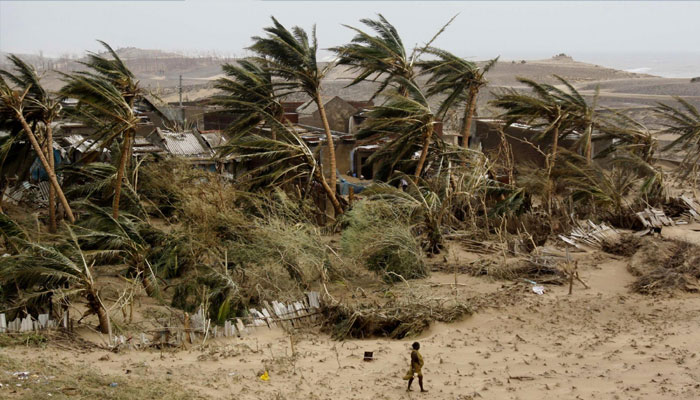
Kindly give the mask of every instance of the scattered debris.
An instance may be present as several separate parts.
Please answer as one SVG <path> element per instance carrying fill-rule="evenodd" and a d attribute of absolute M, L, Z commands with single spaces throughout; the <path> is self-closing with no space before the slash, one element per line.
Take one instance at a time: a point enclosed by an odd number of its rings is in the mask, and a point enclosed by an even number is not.
<path fill-rule="evenodd" d="M 675 222 L 671 218 L 667 217 L 663 210 L 661 210 L 654 208 L 646 208 L 645 210 L 640 212 L 636 213 L 637 216 L 640 220 L 645 228 L 660 228 L 664 226 L 674 226 Z"/>
<path fill-rule="evenodd" d="M 458 302 L 448 305 L 438 299 L 424 300 L 414 299 L 414 300 L 390 302 L 381 306 L 371 305 L 363 305 L 353 306 L 341 304 L 325 305 L 321 309 L 325 319 L 323 328 L 332 333 L 333 338 L 340 340 L 351 337 L 358 338 L 364 338 L 376 336 L 399 339 L 416 335 L 427 329 L 432 321 L 447 322 L 455 321 L 473 313 L 472 305 Z"/>
<path fill-rule="evenodd" d="M 604 223 L 599 225 L 589 220 L 584 223 L 576 222 L 576 224 L 568 236 L 560 235 L 557 236 L 566 243 L 579 249 L 594 248 L 600 248 L 603 242 L 617 236 L 619 232 Z"/>

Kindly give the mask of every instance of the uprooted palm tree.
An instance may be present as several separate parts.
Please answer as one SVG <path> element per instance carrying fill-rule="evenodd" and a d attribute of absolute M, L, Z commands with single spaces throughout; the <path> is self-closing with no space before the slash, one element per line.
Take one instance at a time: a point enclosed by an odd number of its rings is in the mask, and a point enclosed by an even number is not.
<path fill-rule="evenodd" d="M 389 138 L 388 142 L 370 157 L 369 162 L 381 161 L 382 165 L 379 175 L 387 180 L 396 168 L 405 172 L 412 169 L 415 183 L 421 177 L 431 145 L 443 146 L 442 140 L 434 134 L 435 116 L 431 109 L 427 99 L 420 88 L 414 82 L 398 79 L 407 92 L 407 96 L 396 93 L 387 94 L 388 98 L 386 103 L 375 107 L 368 113 L 368 117 L 357 135 L 358 139 L 370 139 L 379 140 L 383 138 Z M 419 154 L 417 163 L 408 160 L 412 160 L 415 153 Z"/>
<path fill-rule="evenodd" d="M 463 119 L 461 130 L 463 147 L 468 147 L 472 119 L 475 112 L 479 90 L 489 82 L 485 78 L 486 73 L 497 63 L 498 57 L 488 61 L 483 67 L 479 67 L 476 63 L 468 61 L 449 52 L 435 47 L 429 47 L 426 52 L 438 58 L 434 60 L 422 61 L 418 64 L 422 68 L 422 73 L 431 75 L 428 81 L 429 87 L 427 91 L 428 96 L 445 95 L 447 96 L 441 103 L 437 112 L 443 119 L 448 111 L 459 104 L 464 103 Z"/>
<path fill-rule="evenodd" d="M 656 109 L 657 113 L 664 119 L 665 131 L 671 133 L 679 135 L 677 139 L 672 142 L 663 149 L 665 151 L 675 148 L 679 148 L 685 152 L 684 159 L 684 164 L 695 166 L 700 160 L 700 113 L 696 107 L 686 100 L 676 96 L 676 99 L 680 104 L 677 108 L 663 103 L 659 103 Z"/>
<path fill-rule="evenodd" d="M 217 80 L 215 87 L 220 90 L 221 94 L 214 96 L 215 103 L 224 107 L 235 116 L 235 121 L 226 129 L 235 136 L 244 134 L 257 127 L 265 120 L 256 110 L 262 110 L 281 121 L 284 115 L 284 111 L 279 101 L 280 96 L 276 94 L 270 70 L 255 60 L 242 60 L 234 64 L 224 64 L 222 68 L 226 77 Z M 276 139 L 274 130 L 271 138 Z"/>
<path fill-rule="evenodd" d="M 323 78 L 331 68 L 332 64 L 322 67 L 317 61 L 318 46 L 316 36 L 315 25 L 312 29 L 310 37 L 301 27 L 293 27 L 291 32 L 273 17 L 273 26 L 264 29 L 267 33 L 266 37 L 253 37 L 254 44 L 249 47 L 258 57 L 258 63 L 263 66 L 270 73 L 272 77 L 281 79 L 281 82 L 275 82 L 276 87 L 285 93 L 302 92 L 313 100 L 317 106 L 326 136 L 326 145 L 330 159 L 328 184 L 335 194 L 336 188 L 336 161 L 334 141 L 330 128 L 321 94 L 321 82 Z"/>
<path fill-rule="evenodd" d="M 100 332 L 109 334 L 111 329 L 108 313 L 100 297 L 99 289 L 95 281 L 95 275 L 93 259 L 98 253 L 88 255 L 81 249 L 78 238 L 70 226 L 66 226 L 67 238 L 55 244 L 44 244 L 32 242 L 25 238 L 16 237 L 11 240 L 21 249 L 20 253 L 3 258 L 0 267 L 0 281 L 3 285 L 11 283 L 22 289 L 17 300 L 19 304 L 26 304 L 38 298 L 54 298 L 67 307 L 73 297 L 82 297 L 87 301 L 88 311 L 84 316 L 94 314 L 98 316 Z"/>
<path fill-rule="evenodd" d="M 116 178 L 114 184 L 114 195 L 112 204 L 113 216 L 118 218 L 122 184 L 125 177 L 125 173 L 131 154 L 132 145 L 138 120 L 134 110 L 134 105 L 139 96 L 144 94 L 133 74 L 115 52 L 107 43 L 100 41 L 110 57 L 94 53 L 88 53 L 88 61 L 82 62 L 89 70 L 66 75 L 66 85 L 60 90 L 63 96 L 78 99 L 76 117 L 97 128 L 94 139 L 102 148 L 110 146 L 114 141 L 121 139 L 121 149 Z"/>
<path fill-rule="evenodd" d="M 75 218 L 66 198 L 61 188 L 51 162 L 47 158 L 43 149 L 38 140 L 34 130 L 31 128 L 27 118 L 27 111 L 36 111 L 37 103 L 28 95 L 32 89 L 32 85 L 16 89 L 11 88 L 3 76 L 0 76 L 0 109 L 2 109 L 4 114 L 10 114 L 18 122 L 25 133 L 49 178 L 50 183 L 58 196 L 61 203 L 70 221 L 74 222 Z M 53 147 L 49 143 L 50 153 L 50 158 L 53 159 Z M 44 106 L 49 105 L 45 102 Z"/>

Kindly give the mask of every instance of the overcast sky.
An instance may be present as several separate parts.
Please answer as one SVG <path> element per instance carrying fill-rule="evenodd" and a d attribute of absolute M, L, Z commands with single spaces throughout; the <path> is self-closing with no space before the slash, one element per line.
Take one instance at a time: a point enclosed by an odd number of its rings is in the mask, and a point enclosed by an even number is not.
<path fill-rule="evenodd" d="M 408 46 L 428 40 L 437 29 L 453 15 L 461 14 L 436 43 L 462 56 L 483 58 L 501 55 L 505 58 L 550 56 L 562 52 L 575 55 L 585 53 L 700 52 L 700 2 L 637 1 L 621 2 L 593 1 L 588 2 L 470 1 L 258 1 L 254 0 L 222 1 L 191 0 L 181 1 L 20 1 L 0 0 L 0 51 L 37 54 L 40 50 L 46 55 L 81 54 L 86 50 L 98 50 L 95 39 L 105 40 L 115 47 L 133 47 L 204 53 L 211 50 L 223 55 L 241 55 L 243 48 L 250 44 L 250 36 L 261 33 L 261 28 L 268 25 L 270 15 L 276 15 L 284 25 L 298 25 L 308 28 L 316 22 L 320 46 L 329 47 L 348 41 L 353 34 L 340 24 L 359 25 L 358 19 L 382 13 L 398 28 Z"/>

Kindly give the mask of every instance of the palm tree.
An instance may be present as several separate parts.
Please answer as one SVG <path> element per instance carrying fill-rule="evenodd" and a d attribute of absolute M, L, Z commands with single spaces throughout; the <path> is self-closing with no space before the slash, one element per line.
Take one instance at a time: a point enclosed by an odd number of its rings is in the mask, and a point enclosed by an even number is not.
<path fill-rule="evenodd" d="M 35 121 L 42 123 L 45 134 L 45 147 L 46 151 L 45 156 L 48 160 L 51 169 L 55 174 L 55 159 L 53 153 L 53 121 L 59 117 L 61 110 L 61 106 L 59 101 L 48 94 L 41 84 L 40 79 L 35 69 L 15 55 L 10 55 L 8 58 L 14 66 L 15 74 L 5 70 L 0 70 L 0 74 L 6 78 L 17 87 L 28 90 L 26 100 L 26 117 L 29 122 Z M 50 184 L 48 201 L 49 205 L 49 231 L 53 233 L 57 230 L 56 219 L 56 190 Z"/>
<path fill-rule="evenodd" d="M 386 164 L 384 173 L 386 179 L 393 172 L 395 167 L 404 160 L 412 158 L 413 154 L 419 150 L 420 154 L 414 172 L 414 180 L 417 182 L 423 171 L 428 154 L 430 146 L 434 139 L 435 116 L 431 110 L 427 99 L 419 87 L 415 83 L 401 79 L 396 79 L 405 89 L 409 96 L 398 93 L 389 94 L 386 103 L 375 107 L 368 113 L 368 117 L 357 135 L 358 139 L 380 139 L 384 137 L 394 138 L 371 156 L 369 161 L 380 160 Z"/>
<path fill-rule="evenodd" d="M 240 135 L 233 138 L 220 149 L 220 154 L 226 156 L 234 156 L 239 160 L 256 162 L 260 165 L 245 173 L 242 180 L 252 187 L 259 187 L 280 186 L 300 180 L 307 179 L 307 193 L 313 181 L 317 182 L 326 193 L 337 214 L 343 214 L 343 209 L 334 190 L 327 182 L 316 160 L 316 156 L 298 134 L 286 124 L 264 110 L 258 108 L 257 113 L 265 122 L 274 133 L 271 137 L 256 133 L 248 135 Z"/>
<path fill-rule="evenodd" d="M 679 135 L 675 140 L 663 149 L 664 151 L 679 147 L 686 152 L 684 159 L 684 164 L 697 164 L 700 157 L 700 113 L 697 108 L 686 100 L 679 97 L 674 98 L 681 104 L 677 108 L 663 103 L 659 103 L 656 109 L 657 113 L 666 121 L 664 124 L 667 132 Z"/>
<path fill-rule="evenodd" d="M 120 261 L 129 266 L 132 273 L 140 279 L 147 294 L 152 297 L 158 294 L 157 282 L 148 260 L 150 245 L 141 233 L 142 228 L 149 226 L 136 216 L 123 212 L 116 218 L 107 210 L 89 202 L 85 202 L 80 205 L 88 215 L 76 229 L 77 237 L 83 249 L 93 258 L 94 262 L 104 262 Z"/>
<path fill-rule="evenodd" d="M 106 309 L 100 297 L 98 288 L 94 278 L 95 273 L 89 256 L 84 253 L 80 247 L 78 240 L 71 227 L 67 225 L 68 237 L 66 241 L 51 245 L 31 242 L 25 239 L 17 238 L 13 239 L 22 250 L 16 255 L 5 257 L 0 267 L 0 280 L 3 284 L 15 283 L 27 293 L 20 300 L 25 303 L 37 298 L 50 296 L 68 304 L 70 297 L 81 296 L 87 301 L 88 309 L 88 314 L 97 314 L 101 333 L 111 333 L 109 317 Z"/>
<path fill-rule="evenodd" d="M 532 94 L 524 93 L 511 89 L 497 95 L 491 104 L 504 110 L 500 117 L 505 119 L 507 124 L 517 123 L 524 123 L 529 125 L 534 129 L 539 129 L 540 133 L 534 136 L 537 141 L 545 137 L 551 136 L 551 147 L 549 153 L 545 156 L 546 178 L 550 179 L 557 159 L 559 138 L 568 134 L 571 120 L 568 108 L 561 98 L 557 97 L 551 85 L 541 84 L 525 78 L 518 78 L 518 81 L 531 89 Z M 552 204 L 553 188 L 550 182 L 544 198 L 551 216 Z"/>
<path fill-rule="evenodd" d="M 570 130 L 575 130 L 579 132 L 584 132 L 577 147 L 582 150 L 587 163 L 591 164 L 592 158 L 592 143 L 593 131 L 598 127 L 601 122 L 596 113 L 596 108 L 599 95 L 599 88 L 597 85 L 595 91 L 592 103 L 589 103 L 580 93 L 576 88 L 565 79 L 557 75 L 553 75 L 567 90 L 563 90 L 554 85 L 544 85 L 552 94 L 556 98 L 560 101 L 567 112 L 569 119 L 568 125 Z"/>
<path fill-rule="evenodd" d="M 99 41 L 107 51 L 111 58 L 95 53 L 88 53 L 88 61 L 82 62 L 89 70 L 74 73 L 66 76 L 66 85 L 60 90 L 63 96 L 74 98 L 79 101 L 77 116 L 88 123 L 98 127 L 95 137 L 102 147 L 106 147 L 116 140 L 122 137 L 122 143 L 116 179 L 114 183 L 114 194 L 112 208 L 113 217 L 117 218 L 119 214 L 119 207 L 122 184 L 124 180 L 126 167 L 131 156 L 132 143 L 138 121 L 133 108 L 138 97 L 144 95 L 138 81 L 112 48 L 107 43 Z"/>
<path fill-rule="evenodd" d="M 468 61 L 449 52 L 431 46 L 425 51 L 438 59 L 418 62 L 424 74 L 431 74 L 428 81 L 429 87 L 427 93 L 429 97 L 439 95 L 448 95 L 441 103 L 437 112 L 443 119 L 448 110 L 464 101 L 464 116 L 461 131 L 464 147 L 468 147 L 472 119 L 476 108 L 476 100 L 480 89 L 488 83 L 484 75 L 497 63 L 498 57 L 489 61 L 481 68 L 475 63 Z"/>
<path fill-rule="evenodd" d="M 330 49 L 338 55 L 337 64 L 349 66 L 351 70 L 358 72 L 357 76 L 348 86 L 354 85 L 366 80 L 376 81 L 381 79 L 380 85 L 371 98 L 374 98 L 393 83 L 397 83 L 397 76 L 409 82 L 415 78 L 414 66 L 418 54 L 414 51 L 412 55 L 406 51 L 401 38 L 394 26 L 386 20 L 383 15 L 378 14 L 378 20 L 366 19 L 359 20 L 374 31 L 375 35 L 345 24 L 344 26 L 356 32 L 356 36 L 352 39 L 351 43 Z M 398 83 L 398 90 L 403 96 L 408 94 L 407 88 Z"/>
<path fill-rule="evenodd" d="M 326 136 L 326 143 L 329 154 L 330 166 L 328 183 L 335 194 L 336 188 L 336 161 L 334 141 L 327 118 L 321 94 L 321 81 L 333 64 L 322 67 L 317 63 L 317 52 L 318 48 L 315 25 L 311 32 L 311 38 L 301 27 L 293 27 L 291 32 L 272 16 L 273 26 L 264 29 L 267 33 L 266 37 L 253 37 L 254 44 L 249 47 L 258 57 L 258 62 L 266 68 L 273 77 L 280 78 L 283 82 L 277 82 L 276 87 L 289 92 L 300 92 L 306 94 L 316 103 Z"/>
<path fill-rule="evenodd" d="M 236 116 L 234 121 L 227 130 L 235 135 L 243 134 L 258 126 L 265 119 L 256 112 L 260 109 L 282 121 L 284 111 L 279 101 L 280 96 L 276 95 L 271 73 L 267 68 L 253 60 L 242 60 L 235 64 L 225 64 L 221 67 L 227 77 L 218 79 L 215 86 L 223 93 L 213 97 L 215 103 L 225 107 L 230 112 Z M 274 130 L 272 139 L 276 139 Z"/>
<path fill-rule="evenodd" d="M 50 182 L 61 202 L 71 223 L 75 222 L 75 218 L 64 194 L 58 182 L 56 175 L 41 146 L 38 141 L 33 129 L 29 125 L 25 113 L 28 101 L 27 96 L 32 87 L 23 88 L 22 91 L 13 90 L 8 84 L 2 76 L 0 76 L 0 107 L 13 115 L 13 116 L 20 124 L 28 138 L 34 150 L 47 173 Z M 51 158 L 53 158 L 53 153 L 51 149 Z"/>

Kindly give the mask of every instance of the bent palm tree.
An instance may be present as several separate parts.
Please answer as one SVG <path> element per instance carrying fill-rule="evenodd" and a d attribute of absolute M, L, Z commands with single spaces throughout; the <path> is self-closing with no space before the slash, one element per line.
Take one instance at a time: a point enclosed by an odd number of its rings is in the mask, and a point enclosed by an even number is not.
<path fill-rule="evenodd" d="M 389 98 L 385 104 L 375 107 L 370 111 L 362 129 L 357 134 L 358 139 L 380 139 L 384 137 L 395 138 L 389 142 L 381 149 L 373 154 L 369 161 L 382 160 L 386 165 L 384 174 L 386 179 L 391 174 L 396 166 L 405 159 L 410 159 L 415 152 L 419 151 L 419 156 L 414 173 L 414 180 L 417 182 L 422 173 L 434 135 L 435 117 L 431 110 L 426 97 L 415 83 L 402 80 L 401 84 L 406 88 L 409 96 L 404 96 L 398 93 L 390 94 Z"/>
<path fill-rule="evenodd" d="M 488 83 L 484 75 L 497 63 L 498 57 L 487 62 L 481 69 L 477 64 L 456 56 L 450 52 L 433 47 L 429 47 L 426 52 L 437 57 L 437 60 L 422 61 L 418 63 L 424 74 L 431 74 L 428 81 L 429 87 L 427 93 L 429 97 L 437 95 L 448 95 L 441 103 L 437 112 L 443 119 L 449 109 L 464 102 L 464 115 L 461 130 L 464 148 L 468 146 L 472 119 L 476 108 L 476 100 L 480 89 Z"/>
<path fill-rule="evenodd" d="M 379 88 L 374 92 L 372 99 L 394 82 L 396 77 L 400 77 L 406 80 L 412 80 L 415 76 L 414 68 L 415 54 L 411 55 L 406 51 L 401 38 L 394 26 L 386 20 L 380 13 L 377 20 L 367 19 L 359 20 L 374 31 L 375 35 L 370 34 L 352 26 L 343 25 L 356 32 L 356 36 L 352 39 L 351 43 L 330 49 L 338 55 L 338 64 L 349 66 L 351 70 L 359 72 L 357 76 L 348 86 L 357 84 L 373 76 L 372 82 L 382 78 Z M 406 95 L 408 90 L 401 85 L 397 88 L 401 94 Z"/>
<path fill-rule="evenodd" d="M 317 105 L 325 133 L 330 163 L 329 179 L 328 183 L 335 194 L 336 188 L 336 161 L 334 141 L 329 124 L 321 95 L 321 81 L 332 66 L 332 63 L 323 68 L 318 65 L 317 58 L 318 45 L 314 26 L 311 32 L 311 38 L 301 27 L 293 27 L 291 32 L 281 24 L 273 17 L 273 26 L 264 29 L 267 33 L 266 37 L 253 37 L 254 44 L 248 48 L 258 55 L 259 64 L 264 64 L 272 76 L 282 79 L 276 86 L 284 90 L 301 92 L 310 97 Z"/>
<path fill-rule="evenodd" d="M 677 108 L 663 103 L 658 104 L 656 111 L 665 121 L 666 132 L 673 133 L 680 136 L 667 146 L 662 150 L 668 150 L 678 147 L 686 152 L 684 159 L 684 164 L 697 164 L 700 159 L 700 113 L 697 108 L 684 99 L 676 96 L 676 100 L 681 104 Z"/>
<path fill-rule="evenodd" d="M 82 63 L 90 70 L 73 73 L 66 76 L 66 84 L 61 90 L 62 95 L 79 100 L 77 117 L 90 124 L 98 127 L 95 137 L 102 147 L 106 147 L 116 140 L 122 137 L 122 144 L 114 189 L 114 195 L 112 208 L 114 217 L 118 218 L 121 187 L 124 180 L 126 167 L 131 156 L 131 149 L 136 127 L 138 120 L 133 109 L 135 101 L 142 93 L 139 83 L 117 54 L 107 43 L 99 41 L 111 56 L 111 59 L 96 53 L 88 53 L 88 61 Z"/>
<path fill-rule="evenodd" d="M 0 107 L 13 114 L 13 116 L 20 124 L 28 138 L 42 165 L 47 172 L 50 182 L 57 194 L 62 204 L 71 223 L 75 222 L 75 218 L 64 194 L 59 184 L 55 173 L 36 137 L 25 116 L 26 97 L 30 88 L 24 88 L 22 92 L 16 91 L 10 88 L 4 78 L 0 75 Z"/>
<path fill-rule="evenodd" d="M 15 74 L 5 70 L 0 70 L 0 74 L 8 79 L 17 87 L 27 91 L 26 102 L 26 114 L 28 122 L 39 122 L 43 125 L 45 136 L 45 147 L 46 151 L 45 155 L 48 160 L 50 169 L 55 173 L 55 159 L 53 153 L 53 121 L 59 117 L 61 110 L 60 102 L 50 96 L 41 84 L 40 79 L 33 67 L 14 55 L 7 57 L 14 66 Z M 56 191 L 53 185 L 49 185 L 49 194 L 48 198 L 49 208 L 49 229 L 51 233 L 55 232 L 57 228 L 56 221 Z"/>
<path fill-rule="evenodd" d="M 546 176 L 549 181 L 557 159 L 559 138 L 569 133 L 570 115 L 565 103 L 553 93 L 553 86 L 545 84 L 540 84 L 526 78 L 518 78 L 519 82 L 529 87 L 533 94 L 519 92 L 513 89 L 509 89 L 502 93 L 498 94 L 491 104 L 504 110 L 500 117 L 505 119 L 506 123 L 510 124 L 518 122 L 527 124 L 536 129 L 540 129 L 540 133 L 535 135 L 535 140 L 540 140 L 545 137 L 551 136 L 551 147 L 549 153 L 545 156 Z M 545 200 L 551 216 L 552 209 L 553 185 L 549 182 Z"/>
<path fill-rule="evenodd" d="M 234 135 L 245 134 L 265 120 L 256 110 L 263 110 L 281 121 L 284 115 L 284 111 L 275 92 L 270 71 L 253 60 L 240 60 L 237 65 L 225 63 L 222 67 L 224 74 L 228 77 L 217 79 L 215 87 L 224 93 L 212 97 L 215 103 L 224 107 L 235 116 L 234 122 L 226 129 Z"/>
<path fill-rule="evenodd" d="M 69 225 L 65 227 L 69 235 L 67 241 L 52 245 L 47 245 L 19 239 L 15 239 L 22 249 L 20 253 L 4 258 L 0 271 L 0 283 L 16 282 L 19 288 L 24 288 L 24 294 L 21 298 L 21 302 L 25 303 L 39 297 L 51 296 L 67 304 L 71 297 L 78 296 L 85 298 L 88 306 L 88 314 L 97 314 L 101 333 L 110 333 L 111 328 L 107 311 L 100 297 L 98 288 L 95 281 L 93 266 L 90 262 L 88 257 L 81 249 L 76 236 Z"/>
<path fill-rule="evenodd" d="M 264 110 L 258 108 L 257 112 L 274 133 L 274 139 L 256 133 L 249 135 L 240 135 L 234 138 L 220 148 L 220 155 L 235 155 L 236 159 L 258 161 L 260 166 L 251 169 L 244 177 L 245 182 L 253 187 L 274 185 L 280 186 L 295 180 L 308 179 L 307 191 L 312 181 L 316 181 L 324 191 L 331 202 L 337 214 L 341 214 L 343 209 L 336 196 L 335 190 L 328 185 L 314 154 L 301 137 L 293 130 L 289 126 Z"/>
<path fill-rule="evenodd" d="M 409 89 L 405 83 L 415 81 L 416 76 L 415 67 L 419 58 L 455 18 L 450 19 L 433 37 L 424 47 L 415 48 L 409 55 L 397 30 L 382 14 L 378 14 L 378 20 L 366 19 L 359 20 L 375 32 L 372 34 L 348 25 L 343 25 L 357 33 L 349 44 L 329 49 L 338 55 L 337 64 L 349 66 L 351 71 L 355 71 L 359 74 L 348 86 L 352 86 L 366 80 L 374 82 L 381 80 L 379 87 L 372 96 L 373 99 L 391 85 L 395 86 L 400 95 L 409 96 Z"/>

